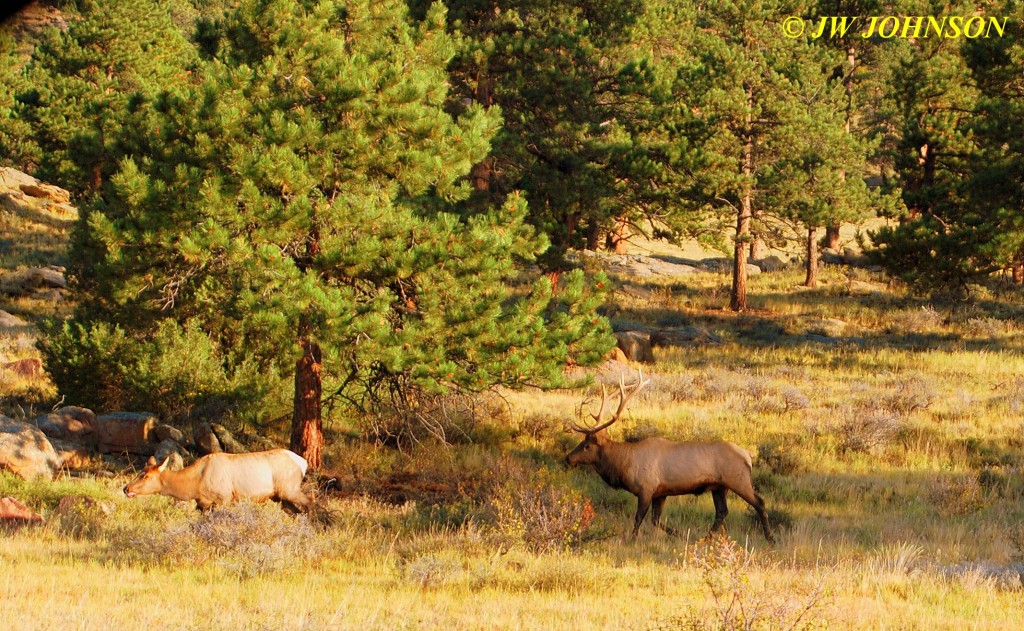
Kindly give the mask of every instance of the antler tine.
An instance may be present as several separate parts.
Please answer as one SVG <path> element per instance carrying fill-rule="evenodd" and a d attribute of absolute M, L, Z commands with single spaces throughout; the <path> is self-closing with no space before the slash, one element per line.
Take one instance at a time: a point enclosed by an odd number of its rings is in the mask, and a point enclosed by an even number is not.
<path fill-rule="evenodd" d="M 602 399 L 597 415 L 590 414 L 599 425 L 602 421 L 604 411 L 608 400 L 607 387 L 602 383 Z"/>
<path fill-rule="evenodd" d="M 650 379 L 644 380 L 642 373 L 642 367 L 638 371 L 638 381 L 627 394 L 625 388 L 624 375 L 620 375 L 619 392 L 620 400 L 616 412 L 615 412 L 609 425 L 617 420 L 625 409 L 628 402 L 637 392 L 650 382 Z"/>
<path fill-rule="evenodd" d="M 611 424 L 610 422 L 602 426 L 601 421 L 609 398 L 606 386 L 602 383 L 602 399 L 597 414 L 589 414 L 596 421 L 597 425 L 593 427 L 585 427 L 571 421 L 569 423 L 570 428 L 576 431 L 587 434 L 595 433 Z M 583 405 L 587 404 L 586 400 Z"/>

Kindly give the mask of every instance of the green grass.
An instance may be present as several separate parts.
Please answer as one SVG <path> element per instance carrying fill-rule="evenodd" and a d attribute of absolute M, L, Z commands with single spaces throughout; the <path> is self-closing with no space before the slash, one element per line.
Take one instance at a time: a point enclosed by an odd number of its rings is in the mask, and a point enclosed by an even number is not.
<path fill-rule="evenodd" d="M 858 271 L 856 281 L 873 283 L 879 294 L 853 292 L 842 270 L 827 269 L 822 290 L 799 290 L 799 271 L 752 277 L 751 313 L 737 316 L 724 310 L 723 275 L 701 274 L 680 283 L 656 285 L 652 298 L 616 297 L 614 317 L 648 324 L 704 326 L 723 343 L 657 350 L 651 385 L 635 397 L 613 437 L 726 438 L 755 455 L 755 478 L 777 530 L 777 546 L 767 545 L 740 499 L 730 495 L 729 535 L 739 548 L 709 548 L 704 538 L 715 512 L 709 496 L 669 499 L 665 519 L 679 534 L 673 537 L 645 526 L 636 542 L 627 539 L 636 502 L 627 492 L 609 490 L 592 471 L 565 469 L 562 460 L 578 439 L 563 426 L 579 410 L 582 392 L 503 392 L 506 411 L 477 425 L 475 443 L 446 447 L 423 445 L 403 453 L 350 440 L 331 444 L 327 465 L 340 490 L 318 498 L 334 520 L 326 528 L 282 517 L 275 506 L 240 508 L 214 519 L 165 498 L 125 499 L 119 494 L 128 472 L 108 480 L 67 479 L 30 485 L 0 473 L 0 494 L 18 496 L 49 519 L 45 527 L 6 535 L 0 551 L 0 619 L 17 621 L 14 628 L 48 628 L 57 609 L 82 628 L 109 629 L 173 622 L 180 628 L 723 628 L 724 606 L 713 597 L 719 587 L 732 585 L 741 601 L 762 612 L 751 628 L 778 628 L 805 605 L 811 607 L 803 621 L 832 628 L 1017 629 L 1024 613 L 1020 574 L 1024 567 L 1024 366 L 1021 292 L 1012 288 L 976 307 L 928 305 Z M 112 503 L 113 513 L 55 514 L 59 496 L 81 493 Z M 839 344 L 808 340 L 824 319 L 842 319 Z M 540 545 L 528 535 L 546 527 L 576 535 L 555 546 Z M 245 541 L 224 538 L 234 530 L 248 533 Z M 338 436 L 351 428 L 335 423 Z"/>

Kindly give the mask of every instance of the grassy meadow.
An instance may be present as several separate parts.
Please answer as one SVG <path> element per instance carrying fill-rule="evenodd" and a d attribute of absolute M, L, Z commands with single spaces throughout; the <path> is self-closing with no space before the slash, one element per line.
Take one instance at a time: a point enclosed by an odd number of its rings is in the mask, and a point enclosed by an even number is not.
<path fill-rule="evenodd" d="M 819 290 L 801 289 L 799 269 L 751 277 L 751 311 L 737 316 L 725 310 L 728 277 L 711 273 L 647 284 L 631 281 L 608 305 L 614 322 L 704 328 L 717 342 L 654 350 L 657 362 L 643 369 L 653 379 L 610 433 L 619 440 L 651 436 L 732 440 L 754 454 L 755 482 L 769 509 L 778 544 L 767 544 L 740 498 L 729 494 L 728 538 L 706 537 L 714 512 L 711 496 L 670 498 L 663 519 L 677 531 L 674 537 L 645 525 L 636 541 L 628 540 L 636 500 L 625 491 L 612 491 L 590 470 L 566 470 L 563 458 L 579 439 L 564 424 L 579 417 L 583 392 L 502 392 L 463 427 L 468 437 L 449 447 L 426 442 L 400 451 L 359 441 L 354 427 L 339 421 L 329 423 L 328 472 L 311 482 L 320 507 L 314 517 L 287 518 L 275 505 L 234 507 L 204 515 L 162 496 L 127 500 L 120 492 L 131 469 L 106 477 L 64 477 L 53 483 L 27 483 L 0 472 L 0 495 L 18 497 L 48 518 L 44 526 L 5 533 L 0 546 L 0 617 L 10 629 L 110 629 L 167 626 L 191 629 L 563 629 L 596 628 L 671 629 L 1018 629 L 1024 616 L 1021 576 L 1024 571 L 1024 300 L 1017 289 L 979 291 L 973 303 L 932 304 L 915 299 L 868 272 L 829 267 Z M 624 368 L 632 378 L 636 367 L 607 364 L 593 371 L 598 382 L 614 383 Z M 58 508 L 66 494 L 93 498 Z"/>

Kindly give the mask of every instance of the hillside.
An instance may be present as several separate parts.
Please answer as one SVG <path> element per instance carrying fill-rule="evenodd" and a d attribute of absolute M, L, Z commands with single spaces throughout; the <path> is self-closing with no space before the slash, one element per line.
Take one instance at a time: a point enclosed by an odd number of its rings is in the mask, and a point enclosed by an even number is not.
<path fill-rule="evenodd" d="M 19 407 L 27 411 L 53 395 L 52 387 L 38 366 L 39 355 L 34 346 L 37 319 L 65 314 L 71 310 L 65 275 L 70 232 L 78 216 L 77 210 L 70 205 L 67 191 L 45 183 L 14 169 L 3 167 L 0 171 L 0 396 L 0 412 L 11 412 Z"/>

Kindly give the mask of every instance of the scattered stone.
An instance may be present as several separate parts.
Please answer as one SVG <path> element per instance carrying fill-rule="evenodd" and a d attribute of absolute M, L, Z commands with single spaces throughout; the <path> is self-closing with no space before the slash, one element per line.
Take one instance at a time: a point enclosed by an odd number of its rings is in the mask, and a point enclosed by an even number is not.
<path fill-rule="evenodd" d="M 710 272 L 719 273 L 727 273 L 732 271 L 733 267 L 733 259 L 726 257 L 713 257 L 703 259 L 698 262 L 698 266 Z"/>
<path fill-rule="evenodd" d="M 828 318 L 815 318 L 809 323 L 809 327 L 813 333 L 820 333 L 829 337 L 837 337 L 844 334 L 848 326 L 846 322 L 838 319 Z"/>
<path fill-rule="evenodd" d="M 74 406 L 66 406 L 48 414 L 37 418 L 32 421 L 35 425 L 49 437 L 73 441 L 92 445 L 96 440 L 95 430 L 96 424 L 96 416 L 92 411 L 86 408 Z"/>
<path fill-rule="evenodd" d="M 97 447 L 101 453 L 115 453 L 126 452 L 141 455 L 152 455 L 157 445 L 155 441 L 156 436 L 154 431 L 159 419 L 151 413 L 115 412 L 96 417 Z"/>
<path fill-rule="evenodd" d="M 165 439 L 157 447 L 152 458 L 154 462 L 161 463 L 168 458 L 167 468 L 171 470 L 179 470 L 184 468 L 185 459 L 188 455 L 178 442 L 172 439 Z"/>
<path fill-rule="evenodd" d="M 60 468 L 60 460 L 52 445 L 42 431 L 33 425 L 0 415 L 0 469 L 7 469 L 20 477 L 27 479 L 42 477 L 52 480 L 55 472 Z"/>
<path fill-rule="evenodd" d="M 249 446 L 250 450 L 261 451 L 266 451 L 279 448 L 279 446 L 271 440 L 263 436 L 255 435 L 250 436 L 246 436 L 244 442 Z"/>
<path fill-rule="evenodd" d="M 21 296 L 28 295 L 40 290 L 59 289 L 67 289 L 67 282 L 63 268 L 59 266 L 49 266 L 24 269 L 6 276 L 0 284 L 0 292 L 12 296 Z"/>
<path fill-rule="evenodd" d="M 709 344 L 717 344 L 722 342 L 721 338 L 702 327 L 685 326 L 669 329 L 664 329 L 652 332 L 649 336 L 651 347 L 686 347 Z"/>
<path fill-rule="evenodd" d="M 651 342 L 649 333 L 637 331 L 621 331 L 614 334 L 617 340 L 617 346 L 623 353 L 628 360 L 646 363 L 653 363 L 654 361 Z"/>
<path fill-rule="evenodd" d="M 844 248 L 842 257 L 844 262 L 848 265 L 856 267 L 869 267 L 871 262 L 868 256 L 862 252 L 853 249 L 849 247 Z"/>
<path fill-rule="evenodd" d="M 827 264 L 842 265 L 846 263 L 846 262 L 842 254 L 835 250 L 828 248 L 826 248 L 821 251 L 821 260 Z"/>
<path fill-rule="evenodd" d="M 65 204 L 70 202 L 70 192 L 55 185 L 43 183 L 24 183 L 19 185 L 21 192 L 28 196 L 38 198 L 46 199 L 56 203 Z"/>
<path fill-rule="evenodd" d="M 91 449 L 81 444 L 51 437 L 50 442 L 54 449 L 60 461 L 60 467 L 66 469 L 71 470 L 86 469 L 92 466 L 93 462 L 92 453 Z"/>
<path fill-rule="evenodd" d="M 26 506 L 17 500 L 11 497 L 0 498 L 0 525 L 7 526 L 39 525 L 43 524 L 44 520 L 42 516 L 32 511 Z"/>
<path fill-rule="evenodd" d="M 201 454 L 219 453 L 223 450 L 217 437 L 209 423 L 201 423 L 195 429 L 193 433 L 193 441 Z"/>
<path fill-rule="evenodd" d="M 217 438 L 223 450 L 229 453 L 246 453 L 248 450 L 239 442 L 232 435 L 226 428 L 219 424 L 214 423 L 209 425 Z"/>
<path fill-rule="evenodd" d="M 885 294 L 884 286 L 875 284 L 868 282 L 856 280 L 851 280 L 847 286 L 846 290 L 848 295 L 855 296 L 880 296 Z"/>
<path fill-rule="evenodd" d="M 620 288 L 619 292 L 627 296 L 644 300 L 653 299 L 654 293 L 650 288 L 638 285 L 626 284 Z"/>
<path fill-rule="evenodd" d="M 182 443 L 184 439 L 184 433 L 180 430 L 172 426 L 164 424 L 160 424 L 155 429 L 155 433 L 157 440 L 162 441 L 172 440 L 178 443 Z"/>
<path fill-rule="evenodd" d="M 7 189 L 14 190 L 19 190 L 22 185 L 37 185 L 41 182 L 34 177 L 16 169 L 9 167 L 0 167 L 0 186 Z"/>
<path fill-rule="evenodd" d="M 24 378 L 38 378 L 43 374 L 42 363 L 40 359 L 36 358 L 26 358 L 2 364 L 3 371 Z"/>
<path fill-rule="evenodd" d="M 751 260 L 750 262 L 764 272 L 776 272 L 784 270 L 788 266 L 788 262 L 784 261 L 779 257 L 775 255 L 772 255 L 761 259 Z"/>
<path fill-rule="evenodd" d="M 103 514 L 104 516 L 108 516 L 114 512 L 115 506 L 114 502 L 105 501 L 101 501 L 85 495 L 70 495 L 61 497 L 55 510 L 55 514 L 60 516 L 81 513 L 87 511 L 96 511 Z"/>
<path fill-rule="evenodd" d="M 28 326 L 28 322 L 3 310 L 0 310 L 0 328 L 15 328 Z"/>
<path fill-rule="evenodd" d="M 612 361 L 624 363 L 629 360 L 628 359 L 622 349 L 616 346 L 606 355 L 605 360 Z"/>

